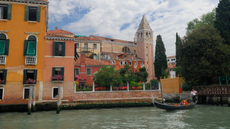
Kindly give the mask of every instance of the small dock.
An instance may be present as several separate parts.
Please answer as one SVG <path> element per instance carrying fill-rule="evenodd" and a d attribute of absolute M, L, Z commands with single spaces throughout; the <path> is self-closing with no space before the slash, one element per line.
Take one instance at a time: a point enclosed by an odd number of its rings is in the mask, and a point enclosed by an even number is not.
<path fill-rule="evenodd" d="M 213 104 L 220 105 L 218 104 L 223 105 L 225 100 L 226 101 L 227 101 L 229 107 L 230 105 L 230 86 L 226 85 L 219 85 L 221 86 L 215 85 L 216 86 L 211 85 L 209 86 L 196 86 L 192 87 L 198 92 L 198 103 L 201 104 Z"/>

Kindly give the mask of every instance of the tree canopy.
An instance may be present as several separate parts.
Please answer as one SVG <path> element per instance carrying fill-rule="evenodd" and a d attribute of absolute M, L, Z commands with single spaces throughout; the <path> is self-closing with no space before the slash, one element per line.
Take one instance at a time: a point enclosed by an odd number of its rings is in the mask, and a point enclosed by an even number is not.
<path fill-rule="evenodd" d="M 196 83 L 197 85 L 204 84 L 210 84 L 211 80 L 213 76 L 222 76 L 226 75 L 230 72 L 229 68 L 230 60 L 230 47 L 227 45 L 223 45 L 223 40 L 217 30 L 213 25 L 206 25 L 192 31 L 192 33 L 184 37 L 183 42 L 183 47 L 181 51 L 182 57 L 181 63 L 182 69 L 182 74 L 186 81 L 192 81 Z"/>
<path fill-rule="evenodd" d="M 216 15 L 215 28 L 217 28 L 220 32 L 221 37 L 224 38 L 226 44 L 230 45 L 230 1 L 228 0 L 221 0 L 218 5 L 216 9 Z"/>
<path fill-rule="evenodd" d="M 179 66 L 180 64 L 180 60 L 181 56 L 180 49 L 182 49 L 182 44 L 180 36 L 179 37 L 178 33 L 176 33 L 176 44 L 175 42 L 176 46 L 176 66 Z"/>
<path fill-rule="evenodd" d="M 187 23 L 186 34 L 189 35 L 192 31 L 201 27 L 201 26 L 208 25 L 214 25 L 214 22 L 216 18 L 216 9 L 213 9 L 212 12 L 206 13 L 208 14 L 204 14 L 199 18 L 201 19 L 196 18 L 191 21 Z"/>
<path fill-rule="evenodd" d="M 162 73 L 162 69 L 165 70 L 167 69 L 167 58 L 165 52 L 166 52 L 164 44 L 162 40 L 162 39 L 161 35 L 158 35 L 156 41 L 155 56 L 155 60 L 154 64 L 155 70 L 155 74 L 158 79 L 160 79 L 161 73 Z"/>

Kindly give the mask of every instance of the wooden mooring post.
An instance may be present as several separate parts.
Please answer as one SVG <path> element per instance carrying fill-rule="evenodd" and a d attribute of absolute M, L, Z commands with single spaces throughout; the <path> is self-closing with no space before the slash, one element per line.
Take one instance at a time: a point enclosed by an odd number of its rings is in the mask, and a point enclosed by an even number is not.
<path fill-rule="evenodd" d="M 30 115 L 31 115 L 31 106 L 32 96 L 33 90 L 33 86 L 30 86 L 29 91 L 29 95 L 28 106 L 28 110 L 27 114 Z"/>
<path fill-rule="evenodd" d="M 33 96 L 32 94 L 33 99 L 32 110 L 32 112 L 35 112 L 36 111 L 35 104 L 35 86 L 33 86 L 33 92 L 32 90 Z"/>
<path fill-rule="evenodd" d="M 60 86 L 58 86 L 58 92 L 57 105 L 57 109 L 56 113 L 59 114 L 60 113 L 62 100 L 61 101 L 62 95 L 62 87 Z"/>

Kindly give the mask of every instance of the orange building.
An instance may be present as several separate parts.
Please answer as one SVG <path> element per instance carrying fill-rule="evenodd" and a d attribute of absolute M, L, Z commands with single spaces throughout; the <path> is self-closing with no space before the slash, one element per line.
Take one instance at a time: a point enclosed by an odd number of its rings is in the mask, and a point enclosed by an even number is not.
<path fill-rule="evenodd" d="M 126 53 L 115 53 L 103 52 L 101 55 L 101 60 L 104 61 L 111 62 L 114 66 L 115 64 L 115 69 L 118 70 L 121 68 L 124 68 L 126 64 L 127 65 L 131 66 L 132 71 L 135 72 L 139 72 L 139 68 L 141 68 L 145 66 L 144 63 L 145 63 L 143 59 L 141 58 L 139 58 L 134 55 L 130 55 Z"/>
<path fill-rule="evenodd" d="M 48 32 L 47 33 L 45 45 L 45 58 L 44 79 L 44 84 L 43 91 L 42 100 L 49 100 L 56 99 L 56 95 L 58 94 L 58 86 L 62 86 L 63 88 L 63 99 L 73 99 L 74 87 L 74 65 L 75 61 L 74 58 L 74 54 L 75 50 L 74 49 L 75 45 L 74 38 L 75 40 L 74 36 L 75 35 L 70 32 L 60 29 L 59 30 L 56 26 L 55 30 L 52 30 Z"/>
<path fill-rule="evenodd" d="M 6 104 L 7 103 L 26 103 L 28 98 L 29 90 L 29 86 L 34 86 L 36 89 L 36 100 L 40 97 L 38 92 L 43 85 L 43 72 L 44 68 L 45 48 L 45 40 L 44 38 L 46 33 L 48 21 L 48 10 L 47 12 L 48 3 L 47 1 L 35 0 L 31 1 L 19 0 L 14 1 L 10 0 L 0 1 L 0 11 L 1 9 L 0 18 L 0 80 L 0 103 Z"/>

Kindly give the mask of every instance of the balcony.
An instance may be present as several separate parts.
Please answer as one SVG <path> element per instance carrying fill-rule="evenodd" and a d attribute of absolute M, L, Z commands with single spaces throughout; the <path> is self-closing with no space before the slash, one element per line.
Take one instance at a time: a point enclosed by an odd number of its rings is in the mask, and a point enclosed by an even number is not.
<path fill-rule="evenodd" d="M 37 63 L 37 57 L 35 56 L 26 56 L 25 59 L 25 65 L 36 65 Z"/>
<path fill-rule="evenodd" d="M 76 52 L 78 55 L 83 54 L 85 54 L 85 57 L 89 57 L 88 58 L 92 57 L 94 52 L 94 48 L 84 47 L 80 47 L 79 49 L 79 46 L 76 50 Z"/>
<path fill-rule="evenodd" d="M 6 63 L 6 56 L 0 56 L 0 65 L 5 65 Z"/>

